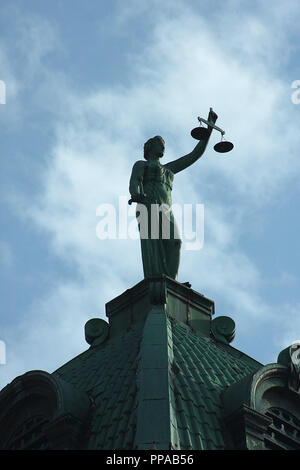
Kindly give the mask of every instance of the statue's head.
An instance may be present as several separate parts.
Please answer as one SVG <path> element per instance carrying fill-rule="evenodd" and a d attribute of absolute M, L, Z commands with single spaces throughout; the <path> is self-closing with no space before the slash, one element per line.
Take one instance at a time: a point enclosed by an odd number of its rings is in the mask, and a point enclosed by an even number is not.
<path fill-rule="evenodd" d="M 164 139 L 160 136 L 156 136 L 154 137 L 149 139 L 144 145 L 144 157 L 146 160 L 151 159 L 158 159 L 162 157 L 164 153 L 165 148 L 165 144 Z"/>

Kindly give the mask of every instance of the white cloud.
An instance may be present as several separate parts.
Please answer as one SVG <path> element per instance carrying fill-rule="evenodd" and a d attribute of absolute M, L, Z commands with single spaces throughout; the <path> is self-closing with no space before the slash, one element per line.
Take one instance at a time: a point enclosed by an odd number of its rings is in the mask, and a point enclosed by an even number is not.
<path fill-rule="evenodd" d="M 209 168 L 209 176 L 219 182 L 221 177 L 231 181 L 233 191 L 244 194 L 246 204 L 264 200 L 267 195 L 275 191 L 278 184 L 293 172 L 297 163 L 293 152 L 283 160 L 282 154 L 289 141 L 283 137 L 279 143 L 274 141 L 274 135 L 282 122 L 273 118 L 282 102 L 283 84 L 276 78 L 271 79 L 268 69 L 259 71 L 265 73 L 258 78 L 254 66 L 243 66 L 233 57 L 224 54 L 222 47 L 216 45 L 208 26 L 201 20 L 189 17 L 184 20 L 163 21 L 157 28 L 154 41 L 139 61 L 139 69 L 133 69 L 137 72 L 136 83 L 130 90 L 106 90 L 91 94 L 80 102 L 74 95 L 67 126 L 62 122 L 59 128 L 59 141 L 53 153 L 51 164 L 46 174 L 44 199 L 42 203 L 44 213 L 39 220 L 53 232 L 59 242 L 65 244 L 77 242 L 77 248 L 85 249 L 79 234 L 89 226 L 83 217 L 93 216 L 97 202 L 115 200 L 117 195 L 126 193 L 131 166 L 141 153 L 141 146 L 149 131 L 162 129 L 168 133 L 170 142 L 168 152 L 174 157 L 180 152 L 194 144 L 187 132 L 188 125 L 200 111 L 194 96 L 200 97 L 201 109 L 207 111 L 212 97 L 220 114 L 220 124 L 228 126 L 235 135 L 236 151 L 223 159 L 212 154 L 201 165 Z M 194 172 L 201 175 L 200 164 L 195 165 Z M 202 46 L 200 50 L 191 46 L 199 41 Z M 248 32 L 256 39 L 256 30 Z M 259 24 L 261 36 L 264 31 L 263 25 Z M 76 222 L 76 230 L 72 230 L 70 225 Z M 191 175 L 190 169 L 190 175 L 185 176 L 185 185 Z M 260 49 L 261 45 L 255 42 L 255 48 Z M 206 183 L 202 178 L 201 182 L 205 190 Z M 180 126 L 182 135 L 176 135 Z M 190 197 L 186 190 L 183 197 Z M 248 54 L 248 44 L 244 52 Z M 259 62 L 259 70 L 263 65 Z"/>
<path fill-rule="evenodd" d="M 250 208 L 266 205 L 280 196 L 280 191 L 299 170 L 299 163 L 295 150 L 299 145 L 297 126 L 286 90 L 290 86 L 282 80 L 273 64 L 275 56 L 284 54 L 286 42 L 285 31 L 275 34 L 280 21 L 267 23 L 258 16 L 228 15 L 224 9 L 211 24 L 179 3 L 180 15 L 175 10 L 171 18 L 157 15 L 152 39 L 142 53 L 129 57 L 133 80 L 130 87 L 101 89 L 77 96 L 71 89 L 59 89 L 60 105 L 57 117 L 56 142 L 48 156 L 42 177 L 43 189 L 37 200 L 28 205 L 26 213 L 37 225 L 51 233 L 53 251 L 67 262 L 73 263 L 81 277 L 80 281 L 68 281 L 41 301 L 42 318 L 34 304 L 28 323 L 36 322 L 36 334 L 31 332 L 19 350 L 32 344 L 41 344 L 41 338 L 48 342 L 44 350 L 46 365 L 47 347 L 55 342 L 59 354 L 68 346 L 70 351 L 77 349 L 79 328 L 88 317 L 87 307 L 102 309 L 104 292 L 113 297 L 143 277 L 138 241 L 101 241 L 96 238 L 96 207 L 103 202 L 117 203 L 118 196 L 128 194 L 128 181 L 133 163 L 142 157 L 142 147 L 145 140 L 158 133 L 166 137 L 167 161 L 190 151 L 196 142 L 189 135 L 190 129 L 196 125 L 196 116 L 207 114 L 211 105 L 219 115 L 218 123 L 235 143 L 235 150 L 226 157 L 217 156 L 210 148 L 219 139 L 216 133 L 205 156 L 184 174 L 175 176 L 174 202 L 203 201 L 207 208 L 205 248 L 198 254 L 183 252 L 180 276 L 192 281 L 194 288 L 206 294 L 205 289 L 232 305 L 232 312 L 242 311 L 241 320 L 249 327 L 254 316 L 258 323 L 271 317 L 270 307 L 259 295 L 261 276 L 255 264 L 239 247 L 239 238 Z M 229 186 L 235 203 L 229 209 L 219 195 L 224 184 Z M 32 56 L 32 68 L 41 67 L 41 58 L 49 49 L 38 47 Z"/>
<path fill-rule="evenodd" d="M 118 249 L 115 245 L 112 253 L 107 252 L 107 245 L 96 240 L 94 213 L 98 203 L 114 201 L 119 194 L 126 194 L 131 167 L 136 158 L 140 158 L 142 142 L 152 133 L 167 133 L 167 153 L 172 159 L 195 144 L 189 136 L 189 128 L 199 113 L 205 113 L 212 104 L 219 114 L 220 125 L 228 128 L 235 143 L 235 152 L 223 158 L 209 152 L 206 160 L 189 169 L 183 179 L 184 188 L 188 187 L 189 179 L 193 176 L 193 188 L 179 192 L 183 203 L 192 189 L 197 193 L 195 180 L 198 174 L 202 185 L 201 197 L 205 194 L 206 181 L 201 178 L 201 170 L 204 165 L 207 177 L 216 181 L 216 190 L 222 179 L 230 180 L 232 191 L 237 195 L 241 194 L 246 208 L 254 204 L 264 204 L 299 166 L 294 151 L 298 136 L 292 135 L 295 124 L 288 122 L 289 102 L 284 103 L 284 83 L 268 68 L 263 54 L 257 55 L 266 41 L 270 49 L 265 50 L 272 58 L 275 53 L 269 38 L 270 28 L 257 18 L 243 18 L 243 29 L 236 23 L 228 22 L 231 32 L 229 45 L 225 48 L 215 40 L 214 29 L 201 18 L 187 15 L 169 20 L 163 18 L 156 26 L 153 40 L 138 61 L 132 64 L 135 81 L 129 90 L 107 90 L 89 94 L 79 102 L 76 96 L 69 94 L 69 123 L 61 122 L 58 129 L 58 142 L 53 152 L 50 165 L 45 174 L 45 191 L 40 204 L 42 212 L 35 212 L 36 220 L 53 233 L 56 247 L 72 256 L 83 270 L 96 259 L 114 261 L 113 266 L 121 272 L 126 271 L 126 259 L 117 257 Z M 211 277 L 219 288 L 224 284 L 224 289 L 236 298 L 246 289 L 246 283 L 241 283 L 244 275 L 255 278 L 253 264 L 232 243 L 224 248 L 224 238 L 239 240 L 233 233 L 232 220 L 222 221 L 222 203 L 210 218 L 210 231 L 214 233 L 213 240 L 206 249 L 211 261 L 206 264 L 206 277 L 211 270 Z M 224 264 L 238 283 L 234 293 L 223 280 Z M 247 41 L 240 38 L 241 30 L 247 31 Z M 219 275 L 215 276 L 219 263 L 222 258 Z M 242 210 L 238 204 L 231 212 Z M 281 129 L 281 139 L 274 139 Z M 256 272 L 255 287 L 260 280 Z M 244 64 L 239 60 L 242 55 L 246 58 Z"/>

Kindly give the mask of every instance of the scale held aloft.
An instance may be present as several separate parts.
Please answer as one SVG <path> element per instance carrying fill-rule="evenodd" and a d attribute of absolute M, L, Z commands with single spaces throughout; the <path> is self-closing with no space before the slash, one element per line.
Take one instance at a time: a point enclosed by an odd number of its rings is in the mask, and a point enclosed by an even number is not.
<path fill-rule="evenodd" d="M 198 117 L 198 121 L 200 122 L 200 125 L 192 130 L 191 133 L 192 137 L 196 139 L 197 140 L 207 140 L 209 136 L 209 129 L 205 127 L 202 126 L 202 122 L 206 124 L 210 127 L 220 132 L 221 134 L 221 141 L 214 146 L 214 150 L 220 153 L 224 153 L 228 152 L 232 150 L 234 146 L 231 142 L 227 141 L 224 140 L 224 137 L 225 131 L 218 127 L 213 123 L 212 123 L 205 119 L 200 117 Z"/>

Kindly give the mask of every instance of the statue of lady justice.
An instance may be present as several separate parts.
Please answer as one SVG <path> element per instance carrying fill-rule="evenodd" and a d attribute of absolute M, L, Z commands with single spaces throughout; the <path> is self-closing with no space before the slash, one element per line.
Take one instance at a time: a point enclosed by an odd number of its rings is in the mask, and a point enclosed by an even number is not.
<path fill-rule="evenodd" d="M 138 161 L 134 164 L 130 180 L 129 191 L 131 195 L 130 204 L 137 201 L 136 214 L 140 235 L 144 278 L 159 276 L 163 274 L 177 280 L 180 258 L 181 240 L 173 213 L 171 195 L 173 179 L 175 174 L 185 169 L 197 161 L 204 153 L 213 128 L 209 124 L 214 124 L 218 116 L 211 108 L 208 116 L 208 127 L 207 138 L 200 140 L 192 152 L 162 166 L 160 159 L 164 156 L 165 143 L 162 137 L 156 136 L 148 140 L 144 145 L 144 157 L 146 161 Z"/>

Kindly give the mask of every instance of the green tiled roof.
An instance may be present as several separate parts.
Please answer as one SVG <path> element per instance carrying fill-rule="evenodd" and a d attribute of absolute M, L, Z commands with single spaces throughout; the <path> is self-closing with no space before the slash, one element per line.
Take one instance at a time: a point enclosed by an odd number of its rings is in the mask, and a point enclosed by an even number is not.
<path fill-rule="evenodd" d="M 131 321 L 124 320 L 129 311 L 121 297 L 123 312 L 122 328 L 118 329 L 118 315 L 114 313 L 112 334 L 98 346 L 93 346 L 57 370 L 53 374 L 72 384 L 76 388 L 87 393 L 93 404 L 90 420 L 86 433 L 85 448 L 90 449 L 132 449 L 143 446 L 143 442 L 149 442 L 145 448 L 151 447 L 148 435 L 153 434 L 153 445 L 157 448 L 165 448 L 164 437 L 161 428 L 166 425 L 171 427 L 170 437 L 170 446 L 174 449 L 225 449 L 225 445 L 222 415 L 222 393 L 227 387 L 259 369 L 262 365 L 231 346 L 218 341 L 210 334 L 203 315 L 200 322 L 202 331 L 196 331 L 179 319 L 172 318 L 170 310 L 167 315 L 164 308 L 153 312 L 147 302 L 136 301 L 138 305 L 137 313 L 130 313 Z M 131 293 L 126 292 L 126 299 L 132 303 Z M 148 423 L 138 421 L 146 418 Z M 208 300 L 203 298 L 202 303 Z"/>
<path fill-rule="evenodd" d="M 172 405 L 177 417 L 177 423 L 181 449 L 221 449 L 225 447 L 223 434 L 221 393 L 228 386 L 260 368 L 260 364 L 228 345 L 218 343 L 212 338 L 197 335 L 185 327 L 171 320 L 172 328 L 174 357 L 179 370 L 172 386 Z"/>
<path fill-rule="evenodd" d="M 92 449 L 131 449 L 134 437 L 136 422 L 136 382 L 135 378 L 138 361 L 139 347 L 142 336 L 142 325 L 133 325 L 132 329 L 116 338 L 108 341 L 96 348 L 91 348 L 57 370 L 54 374 L 70 383 L 80 390 L 87 392 L 92 399 L 93 405 L 93 412 L 89 428 L 89 437 L 85 447 Z"/>

